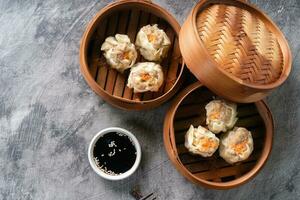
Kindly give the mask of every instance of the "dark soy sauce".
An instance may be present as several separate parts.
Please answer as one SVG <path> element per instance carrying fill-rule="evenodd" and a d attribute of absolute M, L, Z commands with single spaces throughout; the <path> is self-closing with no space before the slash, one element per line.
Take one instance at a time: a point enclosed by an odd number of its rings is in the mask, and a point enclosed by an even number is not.
<path fill-rule="evenodd" d="M 132 142 L 130 138 L 126 135 L 121 133 L 114 132 L 110 132 L 105 134 L 99 138 L 94 147 L 93 154 L 96 163 L 99 168 L 106 173 L 112 175 L 118 175 L 123 173 L 129 170 L 134 164 L 137 156 L 135 147 Z"/>

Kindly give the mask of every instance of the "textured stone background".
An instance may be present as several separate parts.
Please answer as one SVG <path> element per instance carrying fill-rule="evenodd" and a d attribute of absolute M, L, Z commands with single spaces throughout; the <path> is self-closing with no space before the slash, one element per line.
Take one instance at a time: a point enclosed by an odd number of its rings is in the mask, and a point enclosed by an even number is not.
<path fill-rule="evenodd" d="M 154 192 L 158 199 L 286 199 L 300 199 L 300 124 L 300 75 L 299 71 L 300 7 L 300 0 L 260 1 L 251 1 L 265 11 L 279 25 L 289 41 L 294 60 L 292 73 L 287 82 L 268 98 L 268 102 L 273 112 L 276 123 L 276 130 L 272 154 L 265 167 L 257 177 L 247 184 L 236 189 L 225 191 L 208 190 L 190 183 L 175 170 L 168 159 L 164 150 L 162 138 L 162 125 L 167 105 L 148 112 L 125 112 L 111 107 L 91 91 L 83 79 L 79 71 L 78 52 L 80 39 L 87 24 L 94 14 L 111 1 L 90 0 L 54 0 L 50 1 L 36 0 L 0 0 L 0 199 L 8 200 L 29 199 L 76 199 L 133 199 L 128 192 L 138 184 L 143 194 Z M 143 148 L 143 158 L 139 170 L 129 179 L 119 182 L 106 181 L 97 176 L 90 168 L 87 157 L 88 143 L 96 132 L 108 126 L 121 126 L 135 133 Z M 161 0 L 156 2 L 173 14 L 181 24 L 197 0 Z"/>

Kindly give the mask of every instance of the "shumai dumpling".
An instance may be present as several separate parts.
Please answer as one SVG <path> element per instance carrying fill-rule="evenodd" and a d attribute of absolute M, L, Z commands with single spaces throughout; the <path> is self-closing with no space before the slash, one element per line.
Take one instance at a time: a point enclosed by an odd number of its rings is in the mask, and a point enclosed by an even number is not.
<path fill-rule="evenodd" d="M 129 76 L 127 85 L 129 88 L 133 88 L 134 92 L 134 93 L 138 93 L 150 91 L 154 92 L 158 91 L 162 84 L 163 84 L 164 78 L 162 68 L 160 65 L 152 62 L 140 62 L 142 63 L 138 63 L 131 68 Z"/>
<path fill-rule="evenodd" d="M 120 34 L 116 34 L 115 37 L 109 36 L 111 37 L 106 38 L 104 43 L 102 44 L 101 49 L 104 53 L 104 57 L 105 57 L 108 64 L 113 68 L 122 73 L 127 69 L 132 67 L 135 63 L 137 58 L 137 52 L 133 43 L 131 43 L 129 37 L 126 35 Z"/>
<path fill-rule="evenodd" d="M 241 161 L 245 160 L 249 157 L 253 150 L 253 141 L 252 136 L 250 131 L 249 131 L 245 128 L 240 127 L 236 127 L 231 131 L 230 131 L 221 137 L 220 142 L 219 154 L 225 161 L 231 164 Z"/>
<path fill-rule="evenodd" d="M 185 146 L 191 153 L 200 155 L 204 157 L 211 157 L 218 148 L 219 144 L 219 139 L 211 132 L 205 128 L 201 126 L 198 126 L 198 128 L 194 128 L 193 125 L 191 125 L 185 136 Z"/>
<path fill-rule="evenodd" d="M 236 104 L 227 102 L 223 100 L 212 100 L 205 106 L 206 112 L 206 123 L 208 126 L 209 130 L 216 134 L 221 132 L 225 132 L 230 129 L 234 126 L 238 118 L 236 117 L 237 115 L 237 106 Z"/>
<path fill-rule="evenodd" d="M 160 61 L 163 59 L 162 58 L 166 57 L 171 44 L 170 40 L 167 35 L 163 30 L 158 28 L 157 24 L 153 24 L 155 25 L 147 25 L 141 28 L 137 35 L 135 44 L 139 50 L 141 55 L 147 60 L 152 61 Z"/>

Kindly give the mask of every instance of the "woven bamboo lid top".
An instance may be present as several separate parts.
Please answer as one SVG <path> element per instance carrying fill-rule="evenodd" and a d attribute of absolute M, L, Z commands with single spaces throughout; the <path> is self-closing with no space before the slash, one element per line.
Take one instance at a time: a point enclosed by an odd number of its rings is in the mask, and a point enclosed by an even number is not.
<path fill-rule="evenodd" d="M 223 69 L 228 73 L 249 84 L 258 85 L 264 85 L 276 82 L 280 77 L 283 71 L 284 63 L 284 56 L 276 35 L 271 28 L 272 24 L 267 23 L 258 15 L 243 8 L 234 5 L 218 4 L 213 4 L 203 9 L 199 10 L 196 19 L 196 25 L 199 36 L 203 44 L 214 61 L 218 63 L 219 67 Z"/>

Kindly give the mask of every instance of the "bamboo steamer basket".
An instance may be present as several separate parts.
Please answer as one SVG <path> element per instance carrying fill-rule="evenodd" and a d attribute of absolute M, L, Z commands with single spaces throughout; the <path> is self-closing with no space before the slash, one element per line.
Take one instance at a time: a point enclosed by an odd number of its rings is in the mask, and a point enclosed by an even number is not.
<path fill-rule="evenodd" d="M 173 96 L 180 87 L 182 81 L 182 77 L 184 66 L 179 48 L 178 36 L 180 28 L 178 23 L 167 11 L 150 1 L 140 0 L 122 0 L 111 4 L 100 10 L 89 24 L 81 40 L 80 53 L 80 69 L 88 85 L 100 96 L 106 101 L 112 105 L 122 109 L 131 110 L 140 110 L 153 108 L 159 106 Z M 156 24 L 166 32 L 172 43 L 167 57 L 160 63 L 163 69 L 165 82 L 158 92 L 136 93 L 131 89 L 126 86 L 129 73 L 129 69 L 123 74 L 109 67 L 100 49 L 106 37 L 113 36 L 117 33 L 127 34 L 134 44 L 136 35 L 140 28 L 148 24 Z M 139 56 L 136 62 L 144 62 L 143 56 Z"/>
<path fill-rule="evenodd" d="M 239 163 L 232 165 L 227 163 L 218 155 L 218 151 L 211 157 L 206 158 L 190 154 L 184 146 L 185 134 L 191 124 L 196 127 L 199 125 L 206 126 L 205 121 L 206 117 L 205 106 L 212 99 L 215 94 L 198 82 L 189 86 L 181 92 L 174 100 L 165 118 L 164 127 L 164 140 L 165 148 L 170 159 L 176 168 L 181 174 L 194 183 L 208 188 L 219 189 L 228 189 L 236 187 L 245 183 L 255 176 L 264 165 L 271 151 L 274 128 L 273 118 L 271 113 L 264 101 L 259 101 L 254 103 L 244 104 L 239 104 L 237 109 L 239 118 L 235 126 L 244 127 L 251 131 L 254 143 L 254 150 L 248 159 Z"/>
<path fill-rule="evenodd" d="M 287 42 L 284 36 L 279 29 L 270 18 L 257 8 L 244 1 L 230 0 L 201 0 L 192 10 L 183 25 L 180 32 L 179 39 L 180 49 L 185 62 L 190 71 L 206 86 L 215 93 L 230 100 L 237 102 L 246 103 L 258 101 L 262 99 L 286 80 L 291 70 L 292 56 Z"/>

